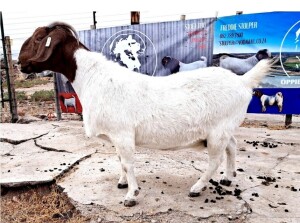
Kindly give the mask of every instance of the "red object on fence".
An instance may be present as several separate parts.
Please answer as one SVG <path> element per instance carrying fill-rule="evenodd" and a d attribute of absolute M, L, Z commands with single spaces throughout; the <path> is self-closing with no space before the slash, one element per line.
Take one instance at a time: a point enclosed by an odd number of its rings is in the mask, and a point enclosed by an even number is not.
<path fill-rule="evenodd" d="M 82 107 L 78 97 L 76 93 L 59 93 L 58 98 L 59 98 L 59 102 L 62 113 L 74 113 L 81 114 L 82 112 Z"/>

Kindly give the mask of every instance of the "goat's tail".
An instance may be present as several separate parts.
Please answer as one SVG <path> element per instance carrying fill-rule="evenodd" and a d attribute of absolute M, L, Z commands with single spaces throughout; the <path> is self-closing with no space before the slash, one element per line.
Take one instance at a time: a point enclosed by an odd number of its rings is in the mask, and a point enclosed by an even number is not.
<path fill-rule="evenodd" d="M 242 76 L 241 77 L 246 86 L 252 89 L 258 86 L 258 85 L 265 76 L 270 72 L 271 68 L 271 66 L 277 62 L 278 60 L 278 58 L 274 58 L 276 59 L 264 59 L 260 61 L 250 70 Z"/>

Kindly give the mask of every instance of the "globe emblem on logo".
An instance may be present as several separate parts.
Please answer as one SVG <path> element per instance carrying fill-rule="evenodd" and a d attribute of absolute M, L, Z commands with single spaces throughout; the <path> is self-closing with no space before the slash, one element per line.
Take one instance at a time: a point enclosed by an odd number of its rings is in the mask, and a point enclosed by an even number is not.
<path fill-rule="evenodd" d="M 281 65 L 281 66 L 283 70 L 287 76 L 290 76 L 287 71 L 298 72 L 300 71 L 300 20 L 297 22 L 292 26 L 290 28 L 287 32 L 283 38 L 280 48 L 280 52 L 279 57 Z M 282 58 L 285 57 L 284 59 Z"/>
<path fill-rule="evenodd" d="M 102 49 L 102 53 L 109 59 L 114 61 L 118 63 L 122 66 L 126 67 L 131 70 L 134 71 L 152 76 L 154 76 L 157 68 L 157 55 L 156 50 L 153 43 L 150 38 L 143 33 L 139 31 L 131 29 L 126 29 L 115 33 L 111 37 L 107 39 Z"/>

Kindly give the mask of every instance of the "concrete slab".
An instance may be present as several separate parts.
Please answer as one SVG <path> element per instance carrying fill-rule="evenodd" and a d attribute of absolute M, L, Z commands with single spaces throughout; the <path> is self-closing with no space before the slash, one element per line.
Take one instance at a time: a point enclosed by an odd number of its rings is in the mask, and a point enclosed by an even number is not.
<path fill-rule="evenodd" d="M 0 185 L 7 187 L 14 187 L 39 184 L 51 182 L 58 177 L 71 168 L 74 164 L 78 162 L 86 156 L 86 154 L 77 154 L 61 152 L 46 151 L 34 145 L 34 142 L 31 140 L 18 145 L 13 148 L 9 153 L 10 155 L 1 156 L 1 174 Z"/>
<path fill-rule="evenodd" d="M 232 191 L 232 195 L 220 196 L 215 190 L 215 186 L 210 184 L 207 190 L 202 192 L 202 196 L 195 198 L 191 198 L 187 196 L 190 188 L 207 167 L 207 155 L 205 151 L 182 150 L 176 152 L 153 150 L 138 148 L 136 156 L 136 175 L 141 189 L 137 206 L 129 208 L 124 207 L 122 202 L 127 190 L 121 190 L 117 188 L 120 166 L 118 159 L 114 154 L 109 155 L 95 154 L 89 159 L 82 162 L 77 170 L 58 183 L 74 201 L 86 205 L 90 204 L 99 205 L 113 212 L 115 216 L 121 218 L 138 215 L 142 212 L 146 215 L 171 211 L 182 212 L 195 217 L 206 218 L 225 215 L 231 218 L 250 216 L 265 221 L 271 218 L 295 220 L 300 219 L 300 215 L 296 204 L 299 200 L 300 178 L 296 167 L 291 169 L 285 168 L 285 164 L 296 165 L 299 171 L 299 164 L 295 164 L 295 158 L 300 158 L 300 139 L 294 138 L 294 130 L 286 130 L 292 143 L 285 143 L 283 140 L 286 134 L 282 134 L 284 130 L 277 131 L 256 128 L 252 129 L 240 127 L 237 136 L 239 143 L 239 148 L 237 156 L 237 163 L 238 175 L 231 187 L 222 186 L 224 190 Z M 220 171 L 225 168 L 223 164 L 213 179 L 218 182 L 221 178 Z M 264 141 L 270 145 L 278 145 L 274 148 L 265 147 Z M 234 190 L 241 190 L 240 196 L 234 196 Z M 259 140 L 259 144 L 254 147 L 250 142 Z M 291 190 L 297 187 L 297 192 Z"/>
<path fill-rule="evenodd" d="M 236 136 L 238 141 L 237 162 L 238 175 L 230 187 L 222 186 L 222 190 L 216 190 L 216 182 L 221 179 L 225 161 L 221 166 L 206 189 L 199 197 L 193 198 L 187 197 L 190 188 L 207 168 L 207 151 L 181 150 L 175 152 L 167 151 L 151 150 L 146 148 L 137 148 L 136 157 L 136 176 L 141 189 L 137 207 L 125 208 L 122 202 L 128 189 L 117 189 L 117 183 L 119 178 L 120 164 L 115 153 L 115 148 L 110 142 L 95 138 L 89 139 L 84 134 L 82 121 L 36 122 L 28 124 L 0 124 L 1 186 L 13 186 L 42 183 L 55 179 L 78 209 L 85 215 L 91 216 L 93 222 L 109 221 L 116 222 L 132 221 L 153 222 L 214 222 L 300 222 L 300 216 L 298 207 L 300 188 L 300 116 L 293 116 L 293 123 L 289 129 L 284 129 L 284 115 L 260 115 L 248 114 L 244 126 L 237 129 Z"/>
<path fill-rule="evenodd" d="M 35 140 L 36 144 L 37 145 L 45 149 L 68 152 L 77 153 L 77 152 L 84 153 L 93 153 L 97 151 L 106 152 L 110 153 L 116 149 L 111 149 L 112 147 L 111 143 L 105 140 L 96 138 L 90 138 L 86 137 L 84 132 L 83 125 L 82 121 L 63 121 L 61 122 L 55 122 L 56 128 L 49 132 L 46 137 L 41 137 Z"/>
<path fill-rule="evenodd" d="M 9 142 L 15 144 L 21 143 L 31 139 L 34 139 L 42 136 L 47 134 L 51 130 L 56 127 L 51 124 L 52 123 L 46 122 L 34 122 L 36 123 L 24 124 L 17 124 L 5 123 L 1 123 L 0 140 L 0 142 Z"/>
<path fill-rule="evenodd" d="M 5 155 L 9 155 L 10 151 L 12 151 L 14 147 L 13 146 L 12 144 L 4 142 L 0 142 L 0 149 L 1 147 L 0 154 L 1 156 Z"/>

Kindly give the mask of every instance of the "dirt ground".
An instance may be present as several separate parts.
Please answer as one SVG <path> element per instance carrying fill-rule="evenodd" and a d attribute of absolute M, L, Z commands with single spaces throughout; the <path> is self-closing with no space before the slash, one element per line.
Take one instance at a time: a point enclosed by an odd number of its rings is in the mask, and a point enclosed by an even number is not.
<path fill-rule="evenodd" d="M 61 223 L 65 222 L 74 223 L 80 223 L 87 222 L 89 219 L 80 215 L 80 214 L 71 203 L 66 195 L 60 191 L 58 187 L 54 185 L 49 185 L 29 186 L 20 188 L 6 189 L 1 188 L 1 223 L 14 223 L 21 222 L 42 223 L 50 222 Z"/>

